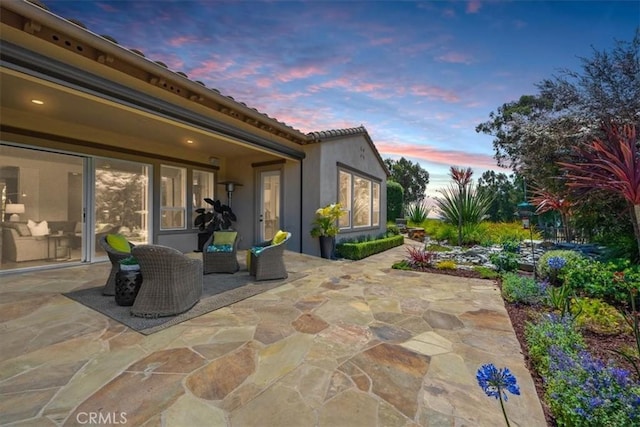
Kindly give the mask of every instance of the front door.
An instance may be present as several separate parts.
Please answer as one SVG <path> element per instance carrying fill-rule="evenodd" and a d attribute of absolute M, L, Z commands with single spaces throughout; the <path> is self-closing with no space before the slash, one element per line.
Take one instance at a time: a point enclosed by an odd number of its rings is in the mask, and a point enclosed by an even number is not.
<path fill-rule="evenodd" d="M 272 170 L 270 171 L 263 171 L 259 172 L 258 212 L 258 217 L 259 221 L 258 228 L 258 241 L 264 241 L 272 239 L 276 233 L 280 228 L 281 187 L 281 170 Z"/>

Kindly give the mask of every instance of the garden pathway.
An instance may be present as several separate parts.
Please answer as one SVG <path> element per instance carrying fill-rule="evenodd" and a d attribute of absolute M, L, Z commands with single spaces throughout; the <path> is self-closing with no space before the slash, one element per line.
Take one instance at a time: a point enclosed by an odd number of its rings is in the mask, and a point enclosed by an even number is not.
<path fill-rule="evenodd" d="M 152 334 L 146 337 L 64 296 L 60 293 L 103 283 L 110 265 L 105 264 L 0 276 L 0 425 L 39 426 L 87 425 L 92 420 L 114 425 L 150 426 L 346 426 L 504 426 L 498 401 L 484 395 L 474 378 L 478 368 L 486 363 L 509 367 L 519 381 L 521 396 L 511 396 L 505 406 L 512 426 L 546 426 L 544 415 L 497 286 L 490 281 L 389 269 L 392 263 L 405 257 L 406 247 L 399 247 L 360 261 L 330 261 L 290 252 L 285 253 L 288 270 L 306 272 L 305 277 L 233 305 Z"/>

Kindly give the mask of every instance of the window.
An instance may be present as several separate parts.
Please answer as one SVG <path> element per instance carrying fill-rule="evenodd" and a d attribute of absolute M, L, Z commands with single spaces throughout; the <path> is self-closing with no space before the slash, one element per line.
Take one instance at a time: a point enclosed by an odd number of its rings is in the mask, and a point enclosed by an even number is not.
<path fill-rule="evenodd" d="M 215 200 L 214 173 L 196 170 L 193 170 L 192 207 L 194 218 L 195 216 L 195 210 L 199 208 L 211 209 L 210 205 L 204 201 L 204 198 L 210 198 Z"/>
<path fill-rule="evenodd" d="M 351 174 L 340 170 L 339 175 L 339 202 L 345 211 L 345 213 L 339 220 L 339 228 L 347 228 L 351 227 L 351 180 Z"/>
<path fill-rule="evenodd" d="M 163 165 L 161 167 L 160 212 L 161 216 L 160 221 L 160 228 L 163 230 L 176 229 L 185 229 L 186 199 L 186 169 Z"/>
<path fill-rule="evenodd" d="M 339 201 L 343 207 L 346 213 L 339 221 L 339 225 L 342 230 L 368 227 L 379 226 L 380 222 L 380 183 L 364 176 L 345 170 L 339 170 Z"/>

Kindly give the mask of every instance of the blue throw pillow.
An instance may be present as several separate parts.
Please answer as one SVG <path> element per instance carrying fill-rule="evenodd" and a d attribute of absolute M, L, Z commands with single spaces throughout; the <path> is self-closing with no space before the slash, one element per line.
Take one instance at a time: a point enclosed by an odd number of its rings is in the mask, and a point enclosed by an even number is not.
<path fill-rule="evenodd" d="M 233 249 L 231 244 L 224 244 L 222 245 L 211 245 L 207 247 L 207 252 L 232 252 Z"/>
<path fill-rule="evenodd" d="M 251 248 L 251 252 L 255 255 L 259 255 L 265 248 L 266 247 L 259 246 L 255 246 Z"/>

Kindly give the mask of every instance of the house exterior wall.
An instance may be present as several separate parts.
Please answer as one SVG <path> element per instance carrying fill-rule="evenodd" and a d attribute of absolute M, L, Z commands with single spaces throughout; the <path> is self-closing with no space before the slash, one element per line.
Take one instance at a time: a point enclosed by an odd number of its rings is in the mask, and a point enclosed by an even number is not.
<path fill-rule="evenodd" d="M 307 228 L 304 238 L 303 252 L 318 255 L 320 251 L 318 239 L 310 236 L 309 231 L 317 209 L 328 204 L 338 202 L 339 193 L 338 178 L 338 172 L 341 166 L 345 167 L 352 172 L 361 174 L 380 183 L 380 225 L 372 227 L 365 227 L 350 231 L 341 230 L 336 237 L 336 241 L 361 236 L 376 236 L 386 230 L 386 171 L 378 159 L 374 150 L 363 134 L 356 134 L 331 139 L 318 143 L 305 146 L 306 157 L 304 164 L 309 171 L 305 173 L 305 184 L 303 210 L 303 223 Z"/>

